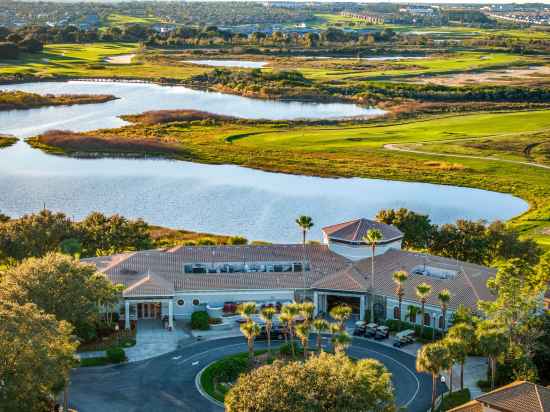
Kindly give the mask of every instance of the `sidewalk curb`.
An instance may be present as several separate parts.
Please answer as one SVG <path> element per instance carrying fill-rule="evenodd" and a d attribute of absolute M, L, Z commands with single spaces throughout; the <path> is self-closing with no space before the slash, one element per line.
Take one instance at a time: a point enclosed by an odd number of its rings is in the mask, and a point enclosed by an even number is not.
<path fill-rule="evenodd" d="M 215 405 L 221 408 L 225 408 L 225 404 L 215 399 L 211 396 L 202 388 L 201 379 L 203 373 L 209 366 L 213 364 L 218 361 L 213 361 L 204 367 L 195 377 L 195 385 L 200 394 L 206 399 Z"/>

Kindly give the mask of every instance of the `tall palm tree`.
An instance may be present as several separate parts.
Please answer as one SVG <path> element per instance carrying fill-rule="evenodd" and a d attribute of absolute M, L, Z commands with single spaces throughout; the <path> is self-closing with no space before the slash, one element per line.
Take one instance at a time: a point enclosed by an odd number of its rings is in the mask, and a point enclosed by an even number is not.
<path fill-rule="evenodd" d="M 469 324 L 465 323 L 458 323 L 448 330 L 447 338 L 452 339 L 456 339 L 460 341 L 466 349 L 466 354 L 456 361 L 460 363 L 461 368 L 460 375 L 460 386 L 462 391 L 464 388 L 464 365 L 466 361 L 467 357 L 467 349 L 472 347 L 475 343 L 476 337 L 475 330 L 473 326 Z"/>
<path fill-rule="evenodd" d="M 439 342 L 428 344 L 423 346 L 417 354 L 416 363 L 416 370 L 419 372 L 424 372 L 432 374 L 432 392 L 431 411 L 434 412 L 437 389 L 437 378 L 441 371 L 449 368 L 449 355 L 447 347 Z"/>
<path fill-rule="evenodd" d="M 346 305 L 338 305 L 333 307 L 330 311 L 330 316 L 336 321 L 339 326 L 341 331 L 345 330 L 344 329 L 344 322 L 350 318 L 351 316 L 352 311 L 350 307 Z"/>
<path fill-rule="evenodd" d="M 490 321 L 484 321 L 479 323 L 476 332 L 476 337 L 479 343 L 479 346 L 485 356 L 487 356 L 490 365 L 491 373 L 491 390 L 494 389 L 497 360 L 498 356 L 504 351 L 507 345 L 506 329 L 494 324 Z"/>
<path fill-rule="evenodd" d="M 455 363 L 459 363 L 463 364 L 467 355 L 467 348 L 463 341 L 456 338 L 447 337 L 441 341 L 447 347 L 449 354 L 449 358 L 450 362 L 449 367 L 449 391 L 452 395 L 453 389 L 453 367 Z"/>
<path fill-rule="evenodd" d="M 310 325 L 304 322 L 296 326 L 296 333 L 301 342 L 304 353 L 303 354 L 305 360 L 307 357 L 309 338 L 310 333 L 311 329 Z"/>
<path fill-rule="evenodd" d="M 240 329 L 243 334 L 247 340 L 248 351 L 249 355 L 249 361 L 252 362 L 254 357 L 254 342 L 255 338 L 259 335 L 260 331 L 260 326 L 252 320 L 250 320 L 241 324 Z"/>
<path fill-rule="evenodd" d="M 270 358 L 271 356 L 271 333 L 273 322 L 273 318 L 276 312 L 275 308 L 271 307 L 266 307 L 262 309 L 260 313 L 261 319 L 265 322 L 265 326 L 268 344 L 268 351 Z"/>
<path fill-rule="evenodd" d="M 375 284 L 374 280 L 375 274 L 375 264 L 374 260 L 376 247 L 379 241 L 383 240 L 383 236 L 380 230 L 376 229 L 371 229 L 367 231 L 367 234 L 363 237 L 363 241 L 364 241 L 371 246 L 372 253 L 371 258 L 371 281 L 370 306 L 370 321 L 373 322 L 375 321 L 374 310 L 374 306 Z"/>
<path fill-rule="evenodd" d="M 317 347 L 320 353 L 321 350 L 322 352 L 322 333 L 328 331 L 329 329 L 329 322 L 324 319 L 318 318 L 320 319 L 315 319 L 313 322 L 313 326 L 316 332 L 317 336 Z"/>
<path fill-rule="evenodd" d="M 402 328 L 402 302 L 404 295 L 404 284 L 408 278 L 408 272 L 401 270 L 393 273 L 393 279 L 396 286 L 396 295 L 398 299 L 399 324 L 399 330 L 403 329 Z"/>
<path fill-rule="evenodd" d="M 432 286 L 424 282 L 417 285 L 416 290 L 416 296 L 420 299 L 421 303 L 421 337 L 423 337 L 424 327 L 425 309 L 425 305 L 429 295 L 430 297 Z"/>
<path fill-rule="evenodd" d="M 237 313 L 241 315 L 246 321 L 250 321 L 252 315 L 256 314 L 256 303 L 254 302 L 245 302 L 238 305 L 237 309 Z"/>
<path fill-rule="evenodd" d="M 442 312 L 443 322 L 442 328 L 443 332 L 445 332 L 446 326 L 446 314 L 448 309 L 449 303 L 452 297 L 452 295 L 448 289 L 442 289 L 438 294 L 438 298 Z"/>
<path fill-rule="evenodd" d="M 303 245 L 307 244 L 306 243 L 306 240 L 307 234 L 309 231 L 314 225 L 312 218 L 308 216 L 303 215 L 298 217 L 295 221 L 302 231 L 302 237 Z"/>
<path fill-rule="evenodd" d="M 343 353 L 346 349 L 350 345 L 352 340 L 350 336 L 347 332 L 343 331 L 340 331 L 340 332 L 334 335 L 333 336 L 331 340 L 335 353 Z"/>

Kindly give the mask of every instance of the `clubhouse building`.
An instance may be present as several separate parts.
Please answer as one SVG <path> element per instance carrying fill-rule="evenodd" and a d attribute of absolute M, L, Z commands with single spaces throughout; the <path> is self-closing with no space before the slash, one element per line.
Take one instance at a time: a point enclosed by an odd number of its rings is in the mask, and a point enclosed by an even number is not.
<path fill-rule="evenodd" d="M 168 318 L 169 326 L 173 326 L 173 319 L 188 319 L 194 311 L 207 310 L 212 317 L 220 317 L 227 308 L 244 301 L 254 301 L 260 304 L 280 304 L 305 298 L 315 302 L 316 314 L 327 313 L 335 305 L 345 303 L 352 307 L 356 319 L 364 319 L 371 294 L 372 259 L 374 259 L 374 311 L 377 319 L 399 319 L 400 316 L 393 278 L 394 271 L 405 270 L 410 276 L 405 283 L 401 318 L 407 321 L 441 328 L 448 327 L 453 313 L 461 305 L 477 310 L 477 301 L 495 299 L 486 286 L 487 279 L 495 275 L 495 269 L 426 254 L 401 250 L 403 234 L 395 227 L 366 219 L 359 219 L 323 228 L 323 244 L 290 244 L 223 246 L 180 246 L 167 250 L 150 250 L 86 259 L 82 261 L 94 264 L 111 282 L 125 286 L 119 311 L 127 329 L 132 320 Z M 425 319 L 420 319 L 420 312 L 409 307 L 420 308 L 420 302 L 416 295 L 416 286 L 424 282 L 432 285 L 432 293 L 427 300 Z M 447 288 L 452 295 L 445 323 L 437 298 L 438 292 Z M 370 229 L 377 229 L 383 234 L 372 257 L 372 247 L 362 240 Z"/>

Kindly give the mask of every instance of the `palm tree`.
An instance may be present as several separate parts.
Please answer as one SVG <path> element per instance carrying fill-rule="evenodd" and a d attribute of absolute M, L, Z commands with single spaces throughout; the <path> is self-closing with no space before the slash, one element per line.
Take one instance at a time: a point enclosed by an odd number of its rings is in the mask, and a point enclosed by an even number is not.
<path fill-rule="evenodd" d="M 464 365 L 467 358 L 467 350 L 472 347 L 475 343 L 476 336 L 475 331 L 472 325 L 465 323 L 459 323 L 450 328 L 447 335 L 447 338 L 452 339 L 456 339 L 460 341 L 466 349 L 466 353 L 464 357 L 456 360 L 461 364 L 460 380 L 460 386 L 462 391 L 464 388 Z"/>
<path fill-rule="evenodd" d="M 303 215 L 296 219 L 297 226 L 298 225 L 302 231 L 302 237 L 303 237 L 302 241 L 303 249 L 302 276 L 303 286 L 304 287 L 303 292 L 303 299 L 304 301 L 306 290 L 306 280 L 305 269 L 306 253 L 305 249 L 306 245 L 306 237 L 308 232 L 314 225 L 311 217 Z"/>
<path fill-rule="evenodd" d="M 295 356 L 294 337 L 294 322 L 299 314 L 300 310 L 299 304 L 294 302 L 283 306 L 281 312 L 286 315 L 287 323 L 288 330 L 291 348 L 293 356 Z"/>
<path fill-rule="evenodd" d="M 443 321 L 442 329 L 444 333 L 446 327 L 446 315 L 450 301 L 452 296 L 449 290 L 447 289 L 442 289 L 438 294 L 438 298 L 440 305 L 442 313 Z"/>
<path fill-rule="evenodd" d="M 456 362 L 463 364 L 467 356 L 467 348 L 463 341 L 456 338 L 446 337 L 442 342 L 447 348 L 449 352 L 449 358 L 450 362 L 449 369 L 449 375 L 450 379 L 449 384 L 449 391 L 452 395 L 453 389 L 453 367 Z"/>
<path fill-rule="evenodd" d="M 333 336 L 331 340 L 335 353 L 343 353 L 346 349 L 351 343 L 352 339 L 348 333 L 344 331 L 340 331 L 340 332 L 334 335 Z"/>
<path fill-rule="evenodd" d="M 437 378 L 442 370 L 448 369 L 449 361 L 449 356 L 447 347 L 439 342 L 428 344 L 423 346 L 417 354 L 416 363 L 416 371 L 421 372 L 432 373 L 432 394 L 431 411 L 434 412 L 437 389 Z"/>
<path fill-rule="evenodd" d="M 311 302 L 304 302 L 299 305 L 299 310 L 302 317 L 303 315 L 304 321 L 305 323 L 309 325 L 312 321 L 315 309 L 315 305 Z"/>
<path fill-rule="evenodd" d="M 431 285 L 428 284 L 424 282 L 416 286 L 416 294 L 419 299 L 420 299 L 421 303 L 421 317 L 422 315 L 421 324 L 421 337 L 423 337 L 424 328 L 425 310 L 425 306 L 427 299 L 431 293 L 431 289 L 432 289 Z"/>
<path fill-rule="evenodd" d="M 302 231 L 303 243 L 304 246 L 306 244 L 306 240 L 307 234 L 309 231 L 314 225 L 312 218 L 308 216 L 303 215 L 298 217 L 295 221 Z"/>
<path fill-rule="evenodd" d="M 404 289 L 403 284 L 407 281 L 408 277 L 408 273 L 402 270 L 401 271 L 397 271 L 393 273 L 393 279 L 396 285 L 396 295 L 398 299 L 399 324 L 399 330 L 403 329 L 402 328 L 402 302 L 404 294 Z"/>
<path fill-rule="evenodd" d="M 507 345 L 506 329 L 494 324 L 489 321 L 484 321 L 479 323 L 476 332 L 476 336 L 480 347 L 485 356 L 487 356 L 490 365 L 491 373 L 491 390 L 494 390 L 495 376 L 498 356 L 504 351 Z"/>
<path fill-rule="evenodd" d="M 307 357 L 308 345 L 310 332 L 311 328 L 310 325 L 304 322 L 296 326 L 296 333 L 299 338 L 301 342 L 304 353 L 304 359 L 308 358 Z"/>
<path fill-rule="evenodd" d="M 316 332 L 317 336 L 317 347 L 320 353 L 321 350 L 322 352 L 322 333 L 328 331 L 329 329 L 329 322 L 324 319 L 318 318 L 320 319 L 315 319 L 313 322 L 313 326 Z"/>
<path fill-rule="evenodd" d="M 285 326 L 283 332 L 285 340 L 285 344 L 288 344 L 289 326 L 291 321 L 291 317 L 290 315 L 286 313 L 281 311 L 281 314 L 279 315 L 279 319 Z"/>
<path fill-rule="evenodd" d="M 256 303 L 254 302 L 245 302 L 238 305 L 237 309 L 237 313 L 241 315 L 246 321 L 250 321 L 251 320 L 251 316 L 256 313 Z"/>
<path fill-rule="evenodd" d="M 240 329 L 243 334 L 247 340 L 248 349 L 249 357 L 249 361 L 252 362 L 254 357 L 254 342 L 255 338 L 259 335 L 260 331 L 260 326 L 252 320 L 250 320 L 241 324 Z"/>
<path fill-rule="evenodd" d="M 335 320 L 336 320 L 339 326 L 342 331 L 344 330 L 344 322 L 350 318 L 352 311 L 350 307 L 346 305 L 337 305 L 330 310 L 330 316 Z"/>
<path fill-rule="evenodd" d="M 262 320 L 265 322 L 265 326 L 268 344 L 268 351 L 270 358 L 271 356 L 271 333 L 273 322 L 273 318 L 276 312 L 275 308 L 271 307 L 266 307 L 261 310 L 261 311 L 260 315 Z"/>
<path fill-rule="evenodd" d="M 371 264 L 371 282 L 370 305 L 370 318 L 371 322 L 375 322 L 374 309 L 374 292 L 375 284 L 374 280 L 375 272 L 375 264 L 374 260 L 376 247 L 379 241 L 383 239 L 382 233 L 377 229 L 371 229 L 367 231 L 367 234 L 363 237 L 363 241 L 370 245 L 372 249 Z"/>

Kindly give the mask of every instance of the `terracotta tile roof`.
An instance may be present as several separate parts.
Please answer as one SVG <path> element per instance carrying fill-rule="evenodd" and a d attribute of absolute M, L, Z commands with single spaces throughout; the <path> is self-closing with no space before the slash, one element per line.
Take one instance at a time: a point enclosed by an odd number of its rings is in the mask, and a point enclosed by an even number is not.
<path fill-rule="evenodd" d="M 172 283 L 162 277 L 152 273 L 148 273 L 139 280 L 128 287 L 123 291 L 123 297 L 159 296 L 174 296 L 175 290 Z"/>
<path fill-rule="evenodd" d="M 550 389 L 543 386 L 524 381 L 518 381 L 480 396 L 470 403 L 476 402 L 479 405 L 485 405 L 497 411 L 510 412 L 550 412 Z M 450 412 L 469 412 L 474 409 L 468 409 L 468 403 L 459 407 L 450 410 Z"/>
<path fill-rule="evenodd" d="M 323 231 L 330 239 L 339 240 L 350 242 L 363 242 L 363 238 L 370 229 L 378 229 L 382 234 L 383 238 L 381 242 L 386 242 L 401 238 L 403 237 L 403 233 L 394 226 L 362 218 L 322 228 Z"/>
<path fill-rule="evenodd" d="M 483 405 L 477 401 L 476 400 L 472 400 L 462 405 L 449 410 L 447 411 L 450 412 L 484 412 L 483 409 Z"/>
<path fill-rule="evenodd" d="M 449 289 L 452 295 L 449 307 L 454 310 L 461 304 L 476 310 L 478 299 L 489 300 L 494 300 L 494 296 L 490 292 L 486 285 L 488 279 L 496 274 L 496 270 L 482 266 L 463 262 L 457 262 L 452 259 L 394 249 L 390 249 L 382 255 L 375 256 L 375 293 L 390 296 L 395 296 L 395 285 L 393 279 L 393 272 L 400 270 L 404 270 L 410 274 L 404 285 L 404 299 L 417 302 L 416 291 L 416 285 L 425 282 L 432 286 L 431 294 L 426 303 L 439 306 L 437 295 L 442 289 Z M 435 277 L 412 273 L 414 269 L 421 269 L 425 266 L 439 268 L 455 272 L 454 276 L 443 279 Z M 370 257 L 354 263 L 358 270 L 365 275 L 366 281 L 370 286 L 371 266 L 371 259 Z"/>
<path fill-rule="evenodd" d="M 369 287 L 365 278 L 352 263 L 349 266 L 333 274 L 327 276 L 312 284 L 311 287 L 316 289 L 347 291 L 366 292 L 369 288 Z"/>
<path fill-rule="evenodd" d="M 261 289 L 294 289 L 309 288 L 362 292 L 367 291 L 370 285 L 371 257 L 353 263 L 333 252 L 325 245 L 270 245 L 266 246 L 207 246 L 179 247 L 166 252 L 156 250 L 136 252 L 105 258 L 89 259 L 84 261 L 97 264 L 99 269 L 115 284 L 122 284 L 127 288 L 139 283 L 139 287 L 131 288 L 125 296 L 137 296 L 141 293 L 155 293 L 162 294 L 188 290 Z M 396 292 L 392 274 L 399 269 L 410 273 L 408 281 L 404 284 L 405 300 L 417 302 L 415 287 L 420 283 L 426 282 L 432 285 L 432 291 L 427 303 L 438 306 L 437 293 L 446 287 L 453 294 L 449 307 L 454 310 L 461 304 L 477 310 L 477 300 L 494 300 L 486 285 L 487 279 L 495 274 L 495 270 L 481 266 L 459 262 L 450 259 L 393 249 L 375 257 L 375 289 L 377 294 L 393 297 Z M 304 260 L 309 262 L 311 270 L 304 272 L 246 272 L 224 273 L 184 273 L 185 264 L 225 262 L 243 263 L 262 262 L 300 262 Z M 425 266 L 447 269 L 454 274 L 446 279 L 412 273 L 414 269 Z M 153 274 L 154 279 L 140 284 L 148 274 Z"/>
<path fill-rule="evenodd" d="M 311 270 L 305 272 L 305 282 L 307 287 L 327 275 L 343 268 L 349 262 L 344 258 L 330 251 L 326 245 L 271 245 L 269 246 L 201 246 L 176 248 L 168 252 L 154 251 L 137 252 L 130 254 L 123 260 L 102 270 L 113 282 L 129 286 L 141 279 L 148 271 L 162 277 L 172 283 L 175 290 L 249 289 L 292 289 L 304 287 L 304 277 L 302 272 L 247 272 L 198 274 L 184 273 L 184 265 L 192 263 L 239 262 L 293 261 L 300 262 L 306 259 L 310 264 Z"/>

